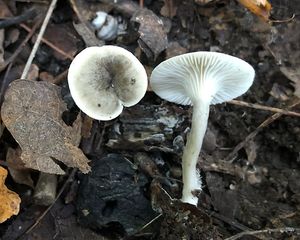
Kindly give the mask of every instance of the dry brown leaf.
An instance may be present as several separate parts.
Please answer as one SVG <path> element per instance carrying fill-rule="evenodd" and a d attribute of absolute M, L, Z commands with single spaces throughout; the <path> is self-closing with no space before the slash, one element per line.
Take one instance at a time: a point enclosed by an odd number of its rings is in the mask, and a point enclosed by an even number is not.
<path fill-rule="evenodd" d="M 14 192 L 8 189 L 5 185 L 5 180 L 7 176 L 7 170 L 0 166 L 0 216 L 0 223 L 2 223 L 8 219 L 13 215 L 17 215 L 19 212 L 21 200 L 19 196 Z"/>
<path fill-rule="evenodd" d="M 66 105 L 61 99 L 60 87 L 46 82 L 38 82 L 26 80 L 15 80 L 9 87 L 5 95 L 5 100 L 2 106 L 1 113 L 3 122 L 20 146 L 22 150 L 21 158 L 26 167 L 53 174 L 64 174 L 64 172 L 54 160 L 58 160 L 70 167 L 78 167 L 84 174 L 90 171 L 89 161 L 83 153 L 78 147 L 80 140 L 81 119 L 79 118 L 73 123 L 73 127 L 66 125 L 61 117 L 62 113 L 67 110 Z"/>
<path fill-rule="evenodd" d="M 21 149 L 19 148 L 15 149 L 9 148 L 7 152 L 6 158 L 6 162 L 7 162 L 9 166 L 8 169 L 10 174 L 15 182 L 17 183 L 26 185 L 32 188 L 35 186 L 31 177 L 31 173 L 30 169 L 27 168 L 23 165 L 25 165 L 22 161 L 20 155 L 21 157 Z"/>
<path fill-rule="evenodd" d="M 146 54 L 148 58 L 152 59 L 156 59 L 161 52 L 167 48 L 168 42 L 167 35 L 165 31 L 164 24 L 162 20 L 150 10 L 144 9 L 136 11 L 134 15 L 132 16 L 131 21 L 139 23 L 139 29 L 138 31 L 140 35 L 138 42 L 139 45 L 142 50 Z"/>
<path fill-rule="evenodd" d="M 272 6 L 271 5 L 268 1 L 269 0 L 238 0 L 240 3 L 253 13 L 261 18 L 265 21 L 268 21 L 269 19 Z"/>

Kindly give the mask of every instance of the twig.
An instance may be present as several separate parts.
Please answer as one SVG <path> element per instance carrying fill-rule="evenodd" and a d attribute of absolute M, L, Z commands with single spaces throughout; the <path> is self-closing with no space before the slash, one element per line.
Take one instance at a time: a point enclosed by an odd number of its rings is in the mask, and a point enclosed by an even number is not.
<path fill-rule="evenodd" d="M 293 116 L 300 117 L 300 113 L 295 112 L 286 110 L 262 105 L 258 104 L 249 103 L 242 101 L 236 100 L 232 100 L 227 102 L 228 103 L 236 105 L 243 106 L 256 109 L 264 110 L 273 112 L 280 113 L 284 115 L 288 115 Z"/>
<path fill-rule="evenodd" d="M 57 1 L 58 0 L 52 0 L 52 1 L 49 7 L 43 23 L 42 25 L 39 33 L 30 55 L 27 61 L 22 74 L 21 77 L 21 79 L 25 79 L 27 77 L 29 69 L 34 58 L 41 41 L 43 35 L 47 26 L 53 11 L 56 5 Z"/>
<path fill-rule="evenodd" d="M 225 157 L 224 161 L 231 161 L 233 158 L 238 152 L 241 149 L 252 139 L 257 135 L 259 131 L 270 124 L 283 115 L 282 113 L 276 113 L 274 114 L 268 118 L 263 122 L 252 132 L 241 142 L 234 148 L 232 152 L 230 152 L 226 158 Z M 298 99 L 295 103 L 291 104 L 288 108 L 292 108 L 299 104 L 300 104 L 300 100 Z"/>
<path fill-rule="evenodd" d="M 21 235 L 18 239 L 19 239 L 25 235 L 31 232 L 40 222 L 46 215 L 51 209 L 59 198 L 66 188 L 69 182 L 70 183 L 72 181 L 77 171 L 77 169 L 73 169 L 69 176 L 68 177 L 64 184 L 61 188 L 55 199 L 54 203 L 49 206 L 39 217 L 31 227 L 27 229 L 25 233 Z"/>
<path fill-rule="evenodd" d="M 62 55 L 63 56 L 71 60 L 75 59 L 74 58 L 74 57 L 70 55 L 63 50 L 59 48 L 52 43 L 48 40 L 46 38 L 42 38 L 41 41 L 47 45 L 55 51 Z M 27 31 L 30 32 L 31 30 L 28 26 L 24 24 L 21 24 L 19 25 Z"/>
<path fill-rule="evenodd" d="M 13 17 L 3 20 L 0 21 L 0 29 L 8 27 L 14 25 L 19 24 L 33 18 L 37 15 L 36 9 L 32 8 L 26 11 L 21 15 Z"/>
<path fill-rule="evenodd" d="M 37 20 L 32 29 L 30 29 L 30 30 L 26 37 L 18 47 L 14 53 L 6 60 L 5 60 L 4 64 L 0 65 L 0 72 L 7 67 L 7 65 L 13 62 L 23 49 L 26 44 L 30 39 L 32 37 L 36 30 L 39 26 L 41 22 L 40 20 Z"/>
<path fill-rule="evenodd" d="M 252 236 L 260 234 L 265 234 L 265 233 L 269 234 L 274 233 L 282 233 L 280 234 L 286 233 L 290 233 L 300 235 L 300 228 L 284 227 L 286 228 L 270 229 L 261 230 L 253 231 L 245 231 L 230 237 L 225 239 L 226 240 L 235 240 L 240 238 L 244 236 L 250 235 Z"/>
<path fill-rule="evenodd" d="M 285 23 L 290 22 L 295 19 L 296 15 L 297 14 L 293 13 L 292 16 L 286 19 L 279 20 L 273 19 L 274 20 L 269 20 L 270 23 Z"/>
<path fill-rule="evenodd" d="M 154 222 L 164 214 L 161 213 L 155 217 L 143 226 L 140 228 L 138 232 L 140 232 L 146 228 Z"/>

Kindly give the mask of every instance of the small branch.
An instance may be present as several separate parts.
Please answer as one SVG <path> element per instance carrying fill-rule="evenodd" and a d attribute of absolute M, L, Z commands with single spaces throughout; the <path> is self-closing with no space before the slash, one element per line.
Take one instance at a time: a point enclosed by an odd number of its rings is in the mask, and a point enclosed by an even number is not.
<path fill-rule="evenodd" d="M 284 115 L 288 115 L 293 116 L 300 117 L 300 113 L 295 112 L 286 110 L 262 105 L 258 104 L 249 103 L 242 101 L 234 100 L 233 100 L 226 102 L 228 103 L 240 106 L 243 106 L 256 109 L 269 111 L 272 112 L 280 113 Z"/>
<path fill-rule="evenodd" d="M 274 114 L 268 118 L 263 122 L 252 132 L 241 142 L 234 148 L 232 152 L 230 152 L 226 158 L 225 157 L 224 161 L 231 161 L 233 158 L 238 152 L 241 149 L 252 139 L 257 135 L 259 131 L 270 124 L 283 115 L 282 113 L 276 113 Z M 291 104 L 288 108 L 292 108 L 300 104 L 300 100 L 298 99 L 295 103 Z"/>
<path fill-rule="evenodd" d="M 57 1 L 58 0 L 52 0 L 52 1 L 49 7 L 43 23 L 41 27 L 40 31 L 37 38 L 30 55 L 27 61 L 22 74 L 21 77 L 21 79 L 26 79 L 28 74 L 29 69 L 34 58 L 41 41 L 43 35 L 47 26 L 53 11 L 56 5 Z"/>
<path fill-rule="evenodd" d="M 30 30 L 26 37 L 18 47 L 14 53 L 6 60 L 5 61 L 1 66 L 0 64 L 0 72 L 4 69 L 11 63 L 13 62 L 23 49 L 26 44 L 30 39 L 32 37 L 36 30 L 39 26 L 41 22 L 40 20 L 37 20 L 35 24 L 31 30 L 30 28 Z"/>
<path fill-rule="evenodd" d="M 47 45 L 55 51 L 57 52 L 63 56 L 71 60 L 75 59 L 74 58 L 74 57 L 70 55 L 61 49 L 55 46 L 55 45 L 45 38 L 42 38 L 41 41 Z M 31 30 L 29 27 L 24 24 L 21 24 L 19 25 L 27 31 L 30 32 Z"/>
<path fill-rule="evenodd" d="M 267 234 L 278 233 L 282 234 L 284 233 L 300 235 L 300 228 L 284 227 L 286 228 L 270 229 L 261 230 L 253 231 L 245 231 L 230 237 L 225 239 L 226 240 L 236 240 L 241 238 L 242 237 L 249 235 L 253 236 L 261 234 Z"/>
<path fill-rule="evenodd" d="M 163 215 L 161 212 L 160 214 L 155 217 L 143 226 L 142 226 L 138 232 L 141 232 L 142 231 L 149 226 Z"/>

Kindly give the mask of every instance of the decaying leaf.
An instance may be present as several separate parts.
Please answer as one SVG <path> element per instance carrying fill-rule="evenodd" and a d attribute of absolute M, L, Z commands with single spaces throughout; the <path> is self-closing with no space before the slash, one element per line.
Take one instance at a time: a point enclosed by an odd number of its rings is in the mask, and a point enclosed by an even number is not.
<path fill-rule="evenodd" d="M 156 58 L 161 52 L 167 48 L 168 42 L 167 35 L 164 29 L 164 24 L 162 20 L 151 11 L 146 9 L 142 9 L 137 11 L 136 11 L 134 15 L 132 16 L 131 21 L 136 22 L 140 24 L 138 32 L 139 32 L 140 36 L 138 40 L 138 43 L 141 49 L 144 51 L 148 58 L 152 59 L 156 59 Z"/>
<path fill-rule="evenodd" d="M 19 212 L 20 205 L 21 201 L 20 197 L 14 192 L 8 189 L 5 185 L 5 180 L 7 176 L 7 170 L 0 166 L 0 223 L 2 223 L 8 219 L 13 215 L 17 215 Z"/>
<path fill-rule="evenodd" d="M 10 174 L 15 182 L 17 183 L 26 185 L 32 188 L 35 186 L 31 177 L 31 170 L 25 167 L 24 164 L 21 159 L 21 149 L 19 148 L 15 149 L 9 148 L 7 152 L 6 159 L 6 161 L 9 165 L 8 169 Z"/>
<path fill-rule="evenodd" d="M 269 4 L 268 0 L 237 0 L 244 6 L 253 13 L 261 18 L 266 21 L 268 21 L 269 20 L 271 8 L 272 8 L 270 2 Z"/>
<path fill-rule="evenodd" d="M 80 139 L 81 119 L 79 118 L 73 123 L 73 127 L 66 125 L 61 117 L 63 112 L 67 110 L 66 105 L 61 99 L 60 91 L 60 87 L 46 82 L 38 82 L 26 80 L 15 80 L 9 87 L 5 95 L 5 100 L 2 106 L 1 113 L 3 122 L 20 146 L 22 150 L 21 158 L 26 167 L 53 174 L 64 174 L 64 172 L 54 160 L 59 160 L 69 167 L 77 167 L 84 173 L 90 172 L 90 168 L 88 164 L 88 160 L 81 150 L 77 147 L 79 143 Z"/>

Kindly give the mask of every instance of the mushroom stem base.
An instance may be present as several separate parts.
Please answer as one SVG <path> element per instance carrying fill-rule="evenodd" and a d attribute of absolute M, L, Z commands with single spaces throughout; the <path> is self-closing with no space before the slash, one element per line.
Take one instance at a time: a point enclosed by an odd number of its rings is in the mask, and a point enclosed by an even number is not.
<path fill-rule="evenodd" d="M 198 196 L 197 198 L 196 193 L 202 190 L 202 183 L 199 171 L 197 168 L 198 157 L 201 149 L 204 136 L 206 131 L 208 118 L 209 114 L 209 103 L 203 102 L 198 101 L 193 104 L 193 113 L 191 130 L 187 138 L 187 142 L 183 152 L 182 163 L 183 187 L 182 197 L 181 201 L 189 203 L 193 205 L 197 205 L 198 201 Z"/>

